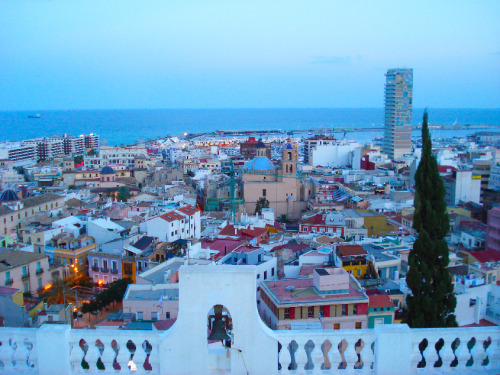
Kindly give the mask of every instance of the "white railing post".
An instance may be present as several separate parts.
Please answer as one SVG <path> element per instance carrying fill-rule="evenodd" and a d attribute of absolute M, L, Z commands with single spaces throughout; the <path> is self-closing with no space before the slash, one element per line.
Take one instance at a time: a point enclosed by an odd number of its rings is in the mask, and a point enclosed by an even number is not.
<path fill-rule="evenodd" d="M 70 374 L 72 373 L 70 358 L 70 333 L 71 329 L 70 325 L 58 325 L 46 324 L 37 329 L 36 330 L 36 340 L 38 356 L 39 375 L 47 375 Z"/>
<path fill-rule="evenodd" d="M 410 374 L 411 370 L 412 344 L 412 339 L 411 330 L 408 325 L 404 324 L 392 325 L 384 325 L 380 324 L 375 326 L 376 339 L 375 346 L 375 365 L 374 367 L 376 375 L 401 375 Z"/>

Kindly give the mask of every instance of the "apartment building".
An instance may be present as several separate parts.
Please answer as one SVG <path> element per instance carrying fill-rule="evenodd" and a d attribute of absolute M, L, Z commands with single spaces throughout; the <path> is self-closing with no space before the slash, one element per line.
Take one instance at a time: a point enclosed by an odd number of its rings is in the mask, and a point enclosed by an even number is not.
<path fill-rule="evenodd" d="M 368 297 L 355 279 L 346 271 L 340 268 L 315 268 L 311 278 L 287 279 L 261 282 L 260 297 L 262 301 L 259 305 L 261 316 L 271 329 L 293 329 L 299 322 L 299 326 L 305 323 L 319 324 L 324 329 L 355 329 L 367 328 L 368 322 Z"/>
<path fill-rule="evenodd" d="M 0 285 L 6 286 L 19 289 L 23 291 L 23 293 L 40 294 L 43 290 L 52 280 L 49 270 L 49 259 L 48 255 L 22 251 L 6 250 L 0 251 Z"/>
<path fill-rule="evenodd" d="M 180 239 L 195 238 L 200 238 L 201 233 L 200 226 L 200 210 L 193 206 L 187 205 L 148 220 L 144 224 L 145 230 L 149 236 L 157 237 L 160 241 L 173 242 Z"/>
<path fill-rule="evenodd" d="M 0 159 L 6 159 L 12 161 L 13 166 L 25 166 L 32 165 L 36 164 L 37 160 L 37 154 L 36 145 L 30 144 L 25 144 L 21 142 L 4 142 L 0 144 Z"/>

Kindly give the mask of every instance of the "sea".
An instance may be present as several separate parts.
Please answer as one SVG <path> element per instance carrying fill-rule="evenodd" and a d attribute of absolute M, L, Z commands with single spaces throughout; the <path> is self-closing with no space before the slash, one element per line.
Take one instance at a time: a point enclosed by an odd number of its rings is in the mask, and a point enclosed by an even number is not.
<path fill-rule="evenodd" d="M 307 133 L 308 129 L 315 129 L 328 127 L 343 128 L 348 127 L 374 129 L 373 132 L 349 132 L 337 135 L 365 143 L 375 137 L 383 136 L 383 132 L 375 129 L 383 127 L 384 115 L 384 108 L 326 108 L 288 109 L 278 108 L 276 109 L 176 109 L 108 110 L 19 111 L 0 112 L 0 142 L 8 140 L 12 141 L 66 134 L 78 135 L 92 133 L 97 133 L 111 145 L 125 145 L 137 142 L 141 136 L 144 141 L 185 133 L 198 133 L 235 130 L 277 130 L 303 132 Z M 490 131 L 500 131 L 500 109 L 436 109 L 428 108 L 429 124 L 451 125 L 455 124 L 468 125 L 484 125 L 495 126 Z M 465 129 L 455 130 L 437 129 L 431 131 L 431 137 L 450 138 L 456 136 L 466 136 L 481 130 L 477 129 Z M 413 124 L 421 124 L 424 109 L 413 109 Z M 413 135 L 418 137 L 419 131 L 414 131 Z"/>

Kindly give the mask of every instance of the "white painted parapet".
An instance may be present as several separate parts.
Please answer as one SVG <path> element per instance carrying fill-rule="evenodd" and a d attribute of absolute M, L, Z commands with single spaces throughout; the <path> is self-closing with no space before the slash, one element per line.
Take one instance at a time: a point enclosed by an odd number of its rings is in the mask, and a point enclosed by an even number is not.
<path fill-rule="evenodd" d="M 47 324 L 39 328 L 0 328 L 0 374 L 70 375 L 75 374 L 251 374 L 372 374 L 376 375 L 437 374 L 449 373 L 462 374 L 500 374 L 500 327 L 411 329 L 406 325 L 378 325 L 373 329 L 351 330 L 314 330 L 272 331 L 260 319 L 256 307 L 255 266 L 186 266 L 181 268 L 180 281 L 179 317 L 173 327 L 165 332 L 147 331 L 71 329 L 69 325 Z M 216 304 L 224 305 L 232 320 L 232 346 L 229 352 L 218 343 L 208 343 L 208 315 Z"/>

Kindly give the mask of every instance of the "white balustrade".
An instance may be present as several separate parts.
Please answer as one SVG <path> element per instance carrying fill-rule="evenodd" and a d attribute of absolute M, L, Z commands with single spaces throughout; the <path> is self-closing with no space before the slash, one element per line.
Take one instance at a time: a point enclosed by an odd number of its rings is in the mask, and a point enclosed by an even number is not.
<path fill-rule="evenodd" d="M 272 346 L 276 352 L 276 374 L 388 374 L 387 367 L 381 366 L 400 358 L 405 366 L 396 368 L 392 373 L 410 374 L 473 373 L 500 373 L 500 328 L 494 327 L 431 329 L 410 329 L 403 324 L 359 330 L 303 330 L 271 331 L 259 333 L 271 336 L 276 344 Z M 147 331 L 132 331 L 107 329 L 97 330 L 74 329 L 60 325 L 46 325 L 41 328 L 0 328 L 0 374 L 57 374 L 53 369 L 69 369 L 59 373 L 70 374 L 88 373 L 93 374 L 145 374 L 174 373 L 175 364 L 165 370 L 160 367 L 161 348 L 168 344 L 169 337 L 167 333 Z M 51 358 L 46 358 L 52 345 L 54 351 Z M 186 333 L 186 340 L 198 339 Z M 260 360 L 257 358 L 244 358 L 247 362 Z M 390 346 L 395 337 L 401 340 Z M 278 354 L 278 341 L 282 346 Z M 200 373 L 193 367 L 193 374 Z M 278 370 L 278 360 L 281 366 Z"/>

